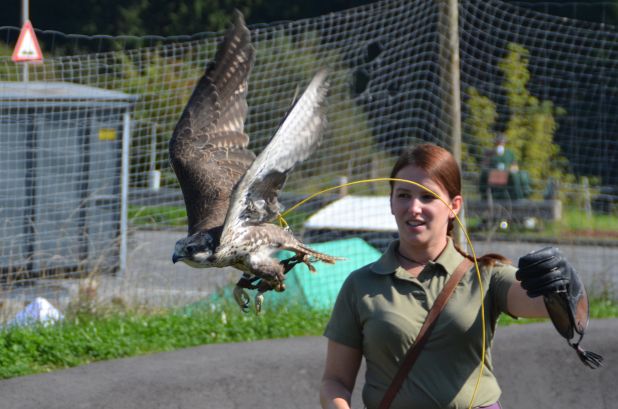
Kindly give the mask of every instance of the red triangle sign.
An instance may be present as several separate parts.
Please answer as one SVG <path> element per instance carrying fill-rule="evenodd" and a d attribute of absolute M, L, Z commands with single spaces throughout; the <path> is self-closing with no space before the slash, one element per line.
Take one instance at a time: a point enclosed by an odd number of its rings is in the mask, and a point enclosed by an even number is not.
<path fill-rule="evenodd" d="M 43 58 L 42 53 L 31 22 L 27 20 L 21 30 L 16 46 L 12 55 L 12 60 L 15 62 L 40 62 Z"/>

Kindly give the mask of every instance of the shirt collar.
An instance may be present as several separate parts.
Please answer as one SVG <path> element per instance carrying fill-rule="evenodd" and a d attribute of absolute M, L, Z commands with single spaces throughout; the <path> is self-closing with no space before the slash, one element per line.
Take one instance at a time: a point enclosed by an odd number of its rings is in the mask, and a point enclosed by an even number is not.
<path fill-rule="evenodd" d="M 374 273 L 382 275 L 387 275 L 391 274 L 401 267 L 401 265 L 397 256 L 397 251 L 399 244 L 399 240 L 394 240 L 389 245 L 387 249 L 381 257 L 377 261 L 372 264 L 370 268 Z M 448 241 L 445 248 L 435 261 L 431 261 L 427 264 L 432 266 L 439 265 L 449 275 L 456 269 L 464 257 L 459 253 L 455 247 L 452 239 L 448 236 Z"/>

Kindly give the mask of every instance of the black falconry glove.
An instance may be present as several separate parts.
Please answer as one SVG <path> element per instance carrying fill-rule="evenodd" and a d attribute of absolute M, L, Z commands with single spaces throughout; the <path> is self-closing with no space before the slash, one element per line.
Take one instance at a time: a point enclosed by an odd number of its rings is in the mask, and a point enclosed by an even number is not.
<path fill-rule="evenodd" d="M 579 345 L 582 339 L 589 320 L 589 309 L 588 298 L 584 286 L 575 270 L 568 262 L 557 247 L 547 247 L 528 254 L 519 259 L 516 277 L 531 298 L 543 296 L 545 304 L 551 320 L 557 331 L 566 339 L 570 346 L 574 348 L 582 362 L 589 367 L 594 369 L 601 366 L 603 358 L 594 352 L 584 350 Z M 580 336 L 576 343 L 572 341 L 576 334 Z"/>

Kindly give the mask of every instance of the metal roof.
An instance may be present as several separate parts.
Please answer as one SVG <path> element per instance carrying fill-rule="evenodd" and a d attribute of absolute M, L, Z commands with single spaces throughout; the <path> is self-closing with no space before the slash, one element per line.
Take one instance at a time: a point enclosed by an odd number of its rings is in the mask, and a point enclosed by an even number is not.
<path fill-rule="evenodd" d="M 126 107 L 136 101 L 140 96 L 78 84 L 62 82 L 0 82 L 0 105 L 14 107 L 63 106 L 77 107 L 82 106 L 109 106 Z"/>
<path fill-rule="evenodd" d="M 348 195 L 329 204 L 314 214 L 305 222 L 304 227 L 310 229 L 327 229 L 372 231 L 397 232 L 397 226 L 393 216 L 391 213 L 389 196 L 356 196 Z"/>

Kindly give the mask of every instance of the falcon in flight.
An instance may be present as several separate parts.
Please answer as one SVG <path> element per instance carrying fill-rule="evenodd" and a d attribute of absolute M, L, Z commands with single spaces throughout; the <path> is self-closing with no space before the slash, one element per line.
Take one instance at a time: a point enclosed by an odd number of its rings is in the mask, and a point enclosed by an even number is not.
<path fill-rule="evenodd" d="M 192 267 L 201 268 L 233 266 L 242 271 L 243 275 L 234 289 L 234 298 L 245 311 L 249 306 L 249 297 L 243 288 L 258 289 L 255 301 L 256 312 L 260 311 L 264 292 L 269 290 L 284 291 L 284 275 L 298 263 L 304 263 L 314 272 L 313 261 L 333 263 L 338 259 L 313 250 L 301 242 L 288 230 L 271 223 L 281 211 L 278 196 L 291 169 L 310 155 L 319 144 L 325 123 L 324 104 L 328 86 L 325 71 L 319 71 L 293 106 L 266 147 L 257 158 L 248 148 L 249 138 L 244 131 L 244 124 L 247 113 L 247 80 L 254 61 L 255 50 L 251 44 L 250 33 L 240 13 L 236 11 L 234 24 L 226 33 L 212 61 L 197 84 L 176 126 L 169 143 L 170 162 L 181 187 L 188 215 L 188 236 L 177 241 L 173 255 L 172 262 L 182 261 Z M 291 258 L 280 262 L 274 255 L 279 250 L 291 250 L 295 255 Z"/>

